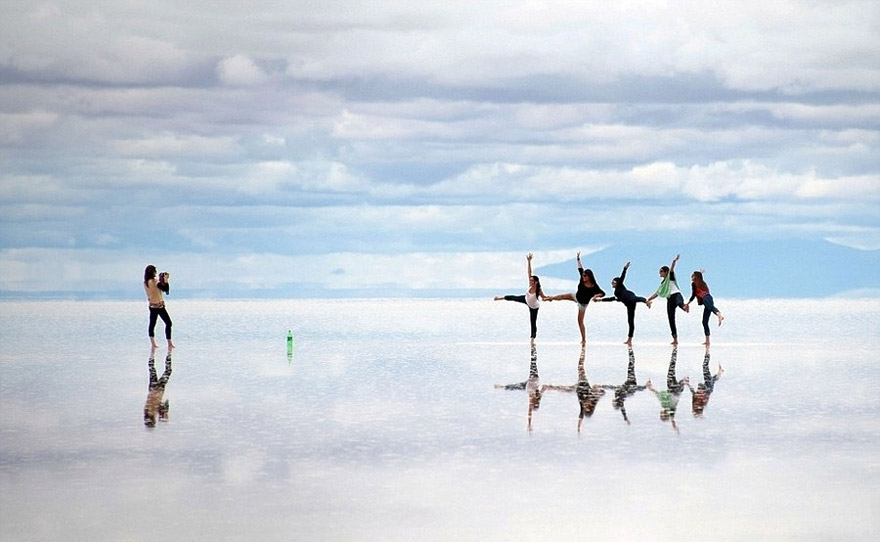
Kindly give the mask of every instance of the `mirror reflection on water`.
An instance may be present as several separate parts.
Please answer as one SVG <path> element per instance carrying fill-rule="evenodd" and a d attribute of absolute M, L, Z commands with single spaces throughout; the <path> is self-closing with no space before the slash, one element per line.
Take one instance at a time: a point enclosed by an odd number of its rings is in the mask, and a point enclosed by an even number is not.
<path fill-rule="evenodd" d="M 725 300 L 725 324 L 714 331 L 712 348 L 703 347 L 699 318 L 679 317 L 680 345 L 670 346 L 664 313 L 641 313 L 633 347 L 622 344 L 626 325 L 611 308 L 587 309 L 588 344 L 581 346 L 574 313 L 553 305 L 541 309 L 539 338 L 531 344 L 527 314 L 486 300 L 351 300 L 207 301 L 177 300 L 173 305 L 176 350 L 151 349 L 146 336 L 146 309 L 138 302 L 3 302 L 0 323 L 0 539 L 9 540 L 547 540 L 560 536 L 663 540 L 771 538 L 778 540 L 874 539 L 880 534 L 880 366 L 880 310 L 875 302 L 844 300 Z M 285 345 L 288 328 L 296 339 L 289 356 Z"/>

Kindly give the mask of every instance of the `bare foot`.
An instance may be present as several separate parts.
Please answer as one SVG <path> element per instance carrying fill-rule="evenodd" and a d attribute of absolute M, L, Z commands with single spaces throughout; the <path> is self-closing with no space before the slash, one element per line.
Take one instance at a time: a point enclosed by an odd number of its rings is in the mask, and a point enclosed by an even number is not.
<path fill-rule="evenodd" d="M 652 305 L 652 301 L 650 300 L 646 300 L 645 304 L 646 304 L 649 309 L 650 309 Z"/>
<path fill-rule="evenodd" d="M 623 344 L 630 346 L 632 346 L 632 338 L 628 338 Z"/>
<path fill-rule="evenodd" d="M 708 346 L 710 345 L 710 341 L 709 337 L 706 337 L 706 339 L 704 343 L 702 343 L 703 345 Z"/>
<path fill-rule="evenodd" d="M 674 339 L 670 344 L 674 346 L 677 345 L 678 345 L 678 343 L 677 339 Z"/>
<path fill-rule="evenodd" d="M 689 313 L 689 305 L 684 305 L 683 310 L 687 313 Z"/>
<path fill-rule="evenodd" d="M 724 319 L 724 317 L 720 314 L 718 314 L 718 325 L 719 327 L 722 323 Z"/>
<path fill-rule="evenodd" d="M 175 348 L 175 346 L 171 340 L 169 340 L 167 345 L 169 350 L 171 350 Z"/>
<path fill-rule="evenodd" d="M 503 300 L 503 296 L 495 296 L 494 299 L 495 301 L 502 300 Z"/>

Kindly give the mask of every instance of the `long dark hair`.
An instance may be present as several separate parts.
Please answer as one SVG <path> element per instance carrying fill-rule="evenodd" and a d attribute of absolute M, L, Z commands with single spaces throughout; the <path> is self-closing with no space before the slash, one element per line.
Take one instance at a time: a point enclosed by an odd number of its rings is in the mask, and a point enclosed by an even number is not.
<path fill-rule="evenodd" d="M 544 296 L 540 282 L 540 278 L 536 275 L 532 275 L 532 278 L 535 282 L 535 292 L 536 296 L 542 297 Z"/>
<path fill-rule="evenodd" d="M 586 276 L 589 278 L 592 283 L 593 286 L 597 286 L 597 283 L 592 269 L 587 268 L 589 269 L 584 269 L 581 276 L 583 277 Z"/>
<path fill-rule="evenodd" d="M 673 270 L 670 274 L 670 270 L 669 266 L 662 266 L 660 270 L 666 272 L 669 277 L 671 281 L 676 281 L 675 273 Z"/>
<path fill-rule="evenodd" d="M 154 265 L 149 265 L 145 267 L 144 278 L 144 283 L 146 284 L 152 279 L 156 279 L 157 269 Z"/>
<path fill-rule="evenodd" d="M 703 275 L 701 271 L 694 271 L 693 273 L 694 277 L 692 283 L 692 284 L 701 289 L 708 291 L 708 286 L 704 280 Z"/>

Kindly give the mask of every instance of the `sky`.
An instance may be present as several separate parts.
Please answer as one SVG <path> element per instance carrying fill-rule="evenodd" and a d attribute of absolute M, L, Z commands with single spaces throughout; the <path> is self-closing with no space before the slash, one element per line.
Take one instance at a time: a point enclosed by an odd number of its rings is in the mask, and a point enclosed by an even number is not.
<path fill-rule="evenodd" d="M 729 242 L 829 242 L 878 255 L 880 248 L 880 4 L 873 0 L 814 1 L 462 2 L 251 1 L 246 3 L 105 1 L 53 2 L 6 0 L 0 28 L 0 294 L 6 298 L 60 295 L 141 298 L 143 269 L 149 263 L 172 273 L 173 291 L 216 297 L 488 292 L 524 289 L 524 253 L 534 251 L 536 267 L 558 264 L 609 247 L 710 243 L 720 254 Z M 548 277 L 545 290 L 571 290 L 572 280 Z M 689 267 L 712 268 L 712 251 L 701 262 L 683 260 Z M 655 279 L 657 263 L 633 257 Z"/>

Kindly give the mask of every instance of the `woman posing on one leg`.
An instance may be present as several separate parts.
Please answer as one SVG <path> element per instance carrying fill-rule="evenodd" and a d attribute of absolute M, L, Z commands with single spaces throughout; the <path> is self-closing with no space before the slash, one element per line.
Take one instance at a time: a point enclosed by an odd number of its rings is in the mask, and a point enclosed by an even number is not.
<path fill-rule="evenodd" d="M 710 332 L 708 324 L 710 314 L 715 314 L 718 318 L 719 327 L 724 319 L 719 309 L 715 307 L 713 298 L 709 291 L 709 287 L 704 280 L 702 271 L 694 271 L 692 275 L 692 293 L 686 305 L 686 310 L 692 300 L 696 297 L 699 305 L 704 306 L 702 321 L 703 328 L 705 336 L 705 342 L 702 344 L 710 345 Z"/>
<path fill-rule="evenodd" d="M 144 283 L 144 288 L 148 299 L 150 316 L 149 319 L 148 334 L 153 347 L 157 346 L 155 340 L 155 328 L 158 317 L 163 320 L 165 327 L 165 335 L 169 349 L 174 348 L 172 340 L 172 321 L 165 307 L 163 292 L 167 294 L 170 290 L 169 283 L 170 273 L 162 273 L 157 277 L 157 268 L 153 265 L 149 265 L 145 268 Z"/>
<path fill-rule="evenodd" d="M 579 277 L 578 287 L 576 292 L 556 295 L 547 297 L 547 301 L 562 300 L 569 300 L 578 303 L 578 314 L 577 321 L 581 336 L 581 344 L 586 345 L 585 335 L 584 314 L 588 304 L 592 300 L 601 298 L 606 294 L 597 284 L 592 270 L 583 268 L 580 257 L 580 252 L 578 252 L 576 257 Z"/>
<path fill-rule="evenodd" d="M 532 261 L 533 255 L 530 251 L 526 256 L 527 262 L 528 290 L 524 295 L 515 295 L 495 296 L 494 301 L 502 300 L 513 301 L 523 303 L 527 305 L 530 313 L 531 333 L 531 340 L 534 341 L 537 331 L 537 318 L 541 299 L 547 299 L 542 290 L 539 277 L 532 274 Z"/>
<path fill-rule="evenodd" d="M 650 308 L 652 303 L 643 297 L 637 296 L 625 287 L 624 282 L 627 270 L 632 262 L 627 262 L 624 266 L 620 277 L 615 277 L 611 282 L 615 294 L 611 297 L 607 297 L 600 300 L 604 302 L 613 301 L 618 301 L 624 304 L 627 309 L 627 316 L 629 329 L 628 334 L 628 338 L 623 344 L 632 345 L 632 340 L 634 333 L 634 318 L 637 302 L 645 303 Z"/>
<path fill-rule="evenodd" d="M 660 268 L 659 273 L 661 282 L 656 292 L 649 297 L 647 301 L 652 301 L 659 296 L 667 299 L 667 312 L 670 330 L 673 340 L 671 345 L 678 345 L 675 309 L 680 308 L 688 313 L 688 307 L 684 302 L 683 297 L 676 281 L 674 269 L 680 255 L 676 255 L 670 266 L 664 266 Z"/>

